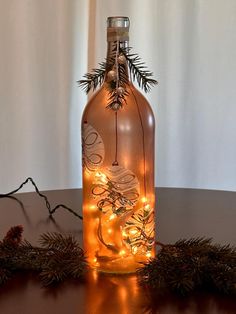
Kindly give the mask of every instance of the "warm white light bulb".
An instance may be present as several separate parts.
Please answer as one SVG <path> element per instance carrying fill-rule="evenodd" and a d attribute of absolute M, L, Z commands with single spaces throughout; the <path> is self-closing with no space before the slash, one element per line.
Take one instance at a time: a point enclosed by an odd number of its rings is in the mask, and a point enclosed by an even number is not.
<path fill-rule="evenodd" d="M 128 236 L 125 230 L 123 230 L 122 233 L 123 236 L 126 237 Z"/>
<path fill-rule="evenodd" d="M 114 213 L 110 215 L 109 220 L 112 220 L 116 218 L 116 215 Z"/>
<path fill-rule="evenodd" d="M 127 253 L 126 252 L 125 250 L 121 250 L 119 253 L 119 255 L 123 256 Z"/>
<path fill-rule="evenodd" d="M 148 210 L 150 209 L 150 205 L 148 203 L 146 206 L 145 204 L 145 209 Z"/>
<path fill-rule="evenodd" d="M 147 198 L 146 197 L 142 197 L 141 201 L 144 203 L 148 202 L 147 201 Z"/>

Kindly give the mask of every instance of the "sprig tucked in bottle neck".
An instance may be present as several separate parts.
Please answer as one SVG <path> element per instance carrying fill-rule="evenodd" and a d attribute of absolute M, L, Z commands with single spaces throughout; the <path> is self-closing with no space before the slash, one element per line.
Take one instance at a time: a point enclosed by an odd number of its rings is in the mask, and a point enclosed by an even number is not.
<path fill-rule="evenodd" d="M 131 49 L 129 46 L 129 19 L 126 17 L 109 17 L 107 21 L 107 40 L 108 44 L 107 57 L 105 62 L 100 63 L 100 69 L 93 69 L 91 72 L 84 75 L 85 79 L 78 81 L 80 86 L 88 93 L 90 90 L 94 90 L 103 84 L 109 90 L 109 95 L 106 107 L 118 111 L 126 102 L 126 96 L 128 96 L 128 90 L 129 76 L 131 81 L 136 81 L 141 88 L 146 92 L 150 90 L 152 86 L 156 85 L 157 81 L 152 78 L 153 73 L 149 71 L 138 55 L 139 54 L 131 53 Z"/>
<path fill-rule="evenodd" d="M 126 58 L 122 51 L 124 51 L 128 46 L 128 41 L 121 42 L 118 40 L 114 42 L 110 41 L 108 43 L 108 47 L 106 63 L 105 85 L 109 92 L 109 97 L 107 107 L 116 111 L 122 107 L 125 102 L 125 98 L 128 94 L 127 86 L 129 82 L 128 67 L 127 63 Z"/>

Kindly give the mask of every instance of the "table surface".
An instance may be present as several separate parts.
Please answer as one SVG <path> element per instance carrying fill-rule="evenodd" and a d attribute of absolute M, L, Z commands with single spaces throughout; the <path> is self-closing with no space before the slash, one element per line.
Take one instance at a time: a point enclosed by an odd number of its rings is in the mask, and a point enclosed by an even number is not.
<path fill-rule="evenodd" d="M 139 286 L 135 275 L 119 276 L 101 274 L 94 272 L 88 272 L 83 280 L 75 282 L 66 282 L 57 287 L 46 289 L 42 288 L 37 278 L 21 274 L 0 288 L 0 314 L 37 314 L 41 313 L 74 314 L 130 314 L 149 313 L 172 314 L 179 313 L 220 314 L 236 313 L 236 305 L 233 299 L 225 297 L 201 294 L 187 298 L 163 297 L 150 298 L 148 292 Z M 158 188 L 156 192 L 157 196 L 157 209 L 156 220 L 158 240 L 164 243 L 172 243 L 181 238 L 186 238 L 202 236 L 212 237 L 215 242 L 223 244 L 228 243 L 235 245 L 236 241 L 235 225 L 236 217 L 236 192 L 172 188 Z M 20 224 L 24 226 L 24 237 L 35 245 L 41 233 L 48 231 L 70 232 L 76 236 L 82 245 L 82 224 L 80 220 L 63 209 L 59 209 L 54 216 L 54 220 L 49 219 L 44 201 L 35 192 L 16 194 L 17 199 L 9 198 L 0 199 L 1 218 L 0 223 L 0 238 L 2 238 L 11 226 Z M 62 203 L 76 210 L 81 214 L 81 190 L 72 189 L 68 190 L 48 191 L 44 192 L 53 206 L 57 204 Z"/>

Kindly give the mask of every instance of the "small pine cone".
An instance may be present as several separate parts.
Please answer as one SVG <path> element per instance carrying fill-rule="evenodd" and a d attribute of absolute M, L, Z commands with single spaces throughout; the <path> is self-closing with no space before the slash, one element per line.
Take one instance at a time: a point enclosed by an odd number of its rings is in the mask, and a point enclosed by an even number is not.
<path fill-rule="evenodd" d="M 11 227 L 7 233 L 3 240 L 3 243 L 6 244 L 14 246 L 18 246 L 22 239 L 23 227 L 20 225 L 12 227 Z"/>

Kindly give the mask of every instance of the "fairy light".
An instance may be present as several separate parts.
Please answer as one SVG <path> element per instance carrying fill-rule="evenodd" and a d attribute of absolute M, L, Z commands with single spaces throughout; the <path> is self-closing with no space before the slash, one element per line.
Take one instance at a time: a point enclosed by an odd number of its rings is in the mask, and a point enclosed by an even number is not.
<path fill-rule="evenodd" d="M 88 171 L 85 171 L 84 174 L 87 180 L 88 179 L 89 179 L 91 175 Z"/>
<path fill-rule="evenodd" d="M 103 183 L 107 183 L 107 178 L 105 174 L 100 172 L 96 172 L 95 177 L 96 178 L 102 182 Z"/>
<path fill-rule="evenodd" d="M 101 175 L 101 173 L 100 172 L 96 172 L 95 177 L 99 178 Z"/>
<path fill-rule="evenodd" d="M 129 236 L 128 235 L 124 229 L 122 232 L 122 236 L 125 237 Z"/>
<path fill-rule="evenodd" d="M 107 231 L 109 235 L 110 234 L 112 233 L 112 229 L 108 229 Z"/>
<path fill-rule="evenodd" d="M 124 256 L 126 253 L 126 251 L 125 250 L 121 250 L 119 253 L 120 256 Z"/>
<path fill-rule="evenodd" d="M 137 234 L 138 231 L 136 229 L 132 229 L 128 232 L 133 235 Z"/>
<path fill-rule="evenodd" d="M 109 220 L 112 220 L 116 218 L 116 215 L 114 213 L 110 215 Z"/>
<path fill-rule="evenodd" d="M 90 210 L 95 210 L 96 208 L 96 206 L 95 205 L 91 205 L 90 208 Z"/>
<path fill-rule="evenodd" d="M 107 183 L 107 178 L 105 174 L 101 173 L 100 176 L 101 180 L 103 183 Z"/>
<path fill-rule="evenodd" d="M 147 252 L 149 253 L 146 253 L 146 255 L 149 259 L 151 256 L 151 252 Z"/>
<path fill-rule="evenodd" d="M 147 198 L 146 197 L 142 197 L 141 201 L 143 202 L 141 203 L 146 203 L 147 202 Z"/>

